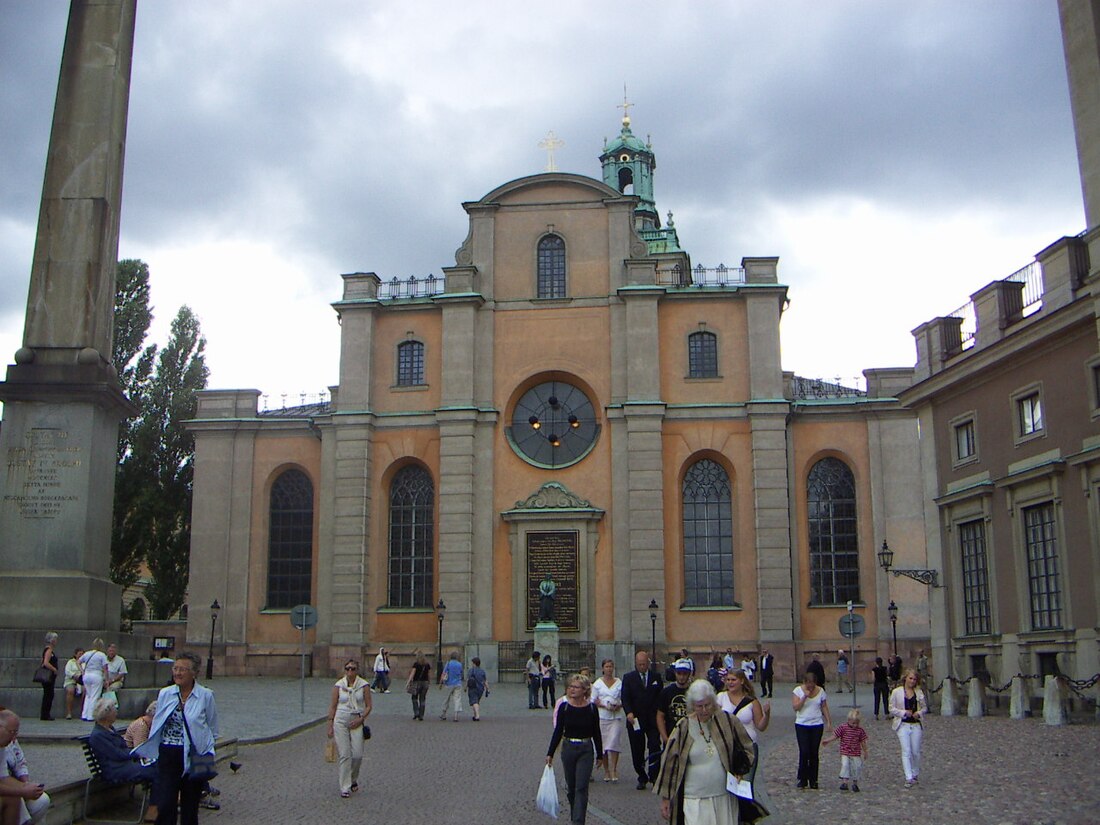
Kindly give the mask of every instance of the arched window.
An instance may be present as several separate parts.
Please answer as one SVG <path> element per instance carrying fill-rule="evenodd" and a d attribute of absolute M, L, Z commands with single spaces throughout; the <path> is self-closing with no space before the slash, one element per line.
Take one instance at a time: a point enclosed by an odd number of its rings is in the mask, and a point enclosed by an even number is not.
<path fill-rule="evenodd" d="M 410 465 L 397 472 L 391 483 L 389 511 L 389 553 L 388 604 L 392 607 L 431 607 L 433 603 L 434 493 L 434 486 L 430 474 L 420 466 Z"/>
<path fill-rule="evenodd" d="M 732 517 L 731 489 L 728 475 L 719 464 L 709 459 L 701 459 L 688 470 L 683 483 L 683 514 L 682 519 L 684 556 L 685 606 L 729 606 L 734 604 Z"/>
<path fill-rule="evenodd" d="M 696 378 L 717 377 L 718 373 L 717 356 L 717 337 L 714 333 L 703 331 L 689 334 L 689 377 Z"/>
<path fill-rule="evenodd" d="M 274 481 L 270 495 L 267 608 L 284 609 L 311 602 L 311 579 L 313 556 L 313 484 L 303 471 L 288 468 Z"/>
<path fill-rule="evenodd" d="M 811 603 L 819 605 L 845 604 L 848 600 L 859 601 L 859 569 L 856 502 L 854 477 L 848 466 L 838 459 L 829 457 L 817 462 L 810 471 L 807 482 L 808 522 Z"/>
<path fill-rule="evenodd" d="M 566 261 L 564 240 L 560 236 L 554 235 L 548 235 L 539 240 L 537 255 L 537 298 L 566 298 Z"/>
<path fill-rule="evenodd" d="M 421 341 L 409 340 L 399 344 L 397 351 L 397 386 L 415 386 L 424 384 L 424 346 Z"/>

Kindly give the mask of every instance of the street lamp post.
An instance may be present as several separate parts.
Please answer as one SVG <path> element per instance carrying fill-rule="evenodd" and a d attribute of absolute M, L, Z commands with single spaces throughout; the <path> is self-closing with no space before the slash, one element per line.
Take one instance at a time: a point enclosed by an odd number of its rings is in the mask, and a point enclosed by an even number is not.
<path fill-rule="evenodd" d="M 214 649 L 215 629 L 218 613 L 221 607 L 216 598 L 210 606 L 211 614 L 211 631 L 206 670 L 206 679 L 209 680 L 213 678 L 213 661 Z"/>
<path fill-rule="evenodd" d="M 898 608 L 895 602 L 891 600 L 887 609 L 892 627 L 893 641 L 893 653 L 895 660 L 898 654 L 897 639 L 897 620 Z"/>
<path fill-rule="evenodd" d="M 656 656 L 655 631 L 657 616 L 656 610 L 660 609 L 654 597 L 647 608 L 650 610 L 651 628 L 650 670 L 654 669 Z"/>
<path fill-rule="evenodd" d="M 436 607 L 436 611 L 438 620 L 437 662 L 437 681 L 442 673 L 442 642 L 443 624 L 446 607 L 441 597 Z"/>

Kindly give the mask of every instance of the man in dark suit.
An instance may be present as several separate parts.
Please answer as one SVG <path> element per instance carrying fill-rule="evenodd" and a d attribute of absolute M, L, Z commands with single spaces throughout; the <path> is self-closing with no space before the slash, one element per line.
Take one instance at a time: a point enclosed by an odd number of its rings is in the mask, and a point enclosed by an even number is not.
<path fill-rule="evenodd" d="M 622 705 L 627 718 L 627 727 L 631 748 L 633 765 L 638 778 L 637 790 L 645 790 L 647 782 L 655 782 L 659 769 L 661 746 L 656 717 L 658 704 L 663 686 L 662 678 L 655 670 L 651 670 L 649 654 L 640 650 L 635 657 L 635 670 L 624 675 L 622 689 Z"/>
<path fill-rule="evenodd" d="M 761 696 L 766 697 L 774 695 L 773 685 L 774 671 L 774 658 L 767 649 L 762 649 L 760 660 L 760 674 Z"/>

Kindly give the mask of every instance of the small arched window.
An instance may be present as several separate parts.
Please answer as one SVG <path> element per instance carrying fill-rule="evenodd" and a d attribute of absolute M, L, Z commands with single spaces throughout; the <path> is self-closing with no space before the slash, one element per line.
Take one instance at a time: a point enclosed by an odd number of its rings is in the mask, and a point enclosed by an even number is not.
<path fill-rule="evenodd" d="M 809 543 L 811 603 L 817 605 L 837 605 L 860 600 L 856 497 L 854 476 L 850 468 L 838 458 L 828 457 L 817 462 L 810 471 L 807 482 L 808 528 Z"/>
<path fill-rule="evenodd" d="M 551 234 L 545 236 L 539 241 L 537 253 L 537 298 L 566 298 L 566 260 L 564 240 L 560 236 Z"/>
<path fill-rule="evenodd" d="M 303 471 L 288 468 L 275 480 L 270 493 L 267 608 L 285 609 L 311 602 L 311 580 L 313 556 L 313 484 Z"/>
<path fill-rule="evenodd" d="M 689 377 L 698 378 L 717 377 L 718 373 L 717 356 L 717 334 L 705 331 L 699 331 L 689 335 Z"/>
<path fill-rule="evenodd" d="M 397 352 L 397 386 L 416 386 L 424 384 L 424 346 L 422 342 L 414 340 L 408 340 L 399 344 Z"/>
<path fill-rule="evenodd" d="M 684 478 L 682 493 L 682 519 L 684 562 L 684 588 L 685 606 L 730 606 L 734 604 L 732 505 L 729 477 L 723 468 L 712 459 L 702 459 L 691 466 Z"/>
<path fill-rule="evenodd" d="M 434 496 L 434 484 L 428 471 L 417 465 L 409 465 L 398 471 L 391 481 L 389 511 L 389 547 L 388 604 L 392 607 L 431 607 L 433 603 Z"/>

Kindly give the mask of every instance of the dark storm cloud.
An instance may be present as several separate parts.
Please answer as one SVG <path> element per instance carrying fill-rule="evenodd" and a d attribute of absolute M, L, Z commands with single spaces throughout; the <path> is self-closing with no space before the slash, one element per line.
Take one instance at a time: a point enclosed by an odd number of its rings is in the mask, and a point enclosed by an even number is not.
<path fill-rule="evenodd" d="M 598 177 L 602 140 L 617 133 L 623 81 L 627 82 L 635 134 L 652 139 L 658 162 L 655 193 L 662 216 L 670 208 L 695 261 L 735 265 L 742 254 L 790 254 L 768 231 L 765 216 L 774 204 L 805 210 L 836 197 L 871 202 L 923 222 L 954 211 L 1080 214 L 1080 199 L 1057 12 L 1053 2 L 893 2 L 642 4 L 625 11 L 565 1 L 552 7 L 511 4 L 207 3 L 143 3 L 139 6 L 127 148 L 121 254 L 134 257 L 211 238 L 241 239 L 312 264 L 301 277 L 335 299 L 339 272 L 370 269 L 385 277 L 440 273 L 467 232 L 461 202 L 477 199 L 504 181 L 543 170 L 545 156 L 535 146 L 550 128 L 566 140 L 558 168 Z M 52 2 L 0 4 L 1 166 L 5 195 L 0 204 L 0 318 L 21 314 L 68 3 Z M 239 271 L 233 277 L 261 283 L 264 271 Z M 817 270 L 798 273 L 809 282 L 833 265 L 822 260 Z"/>

